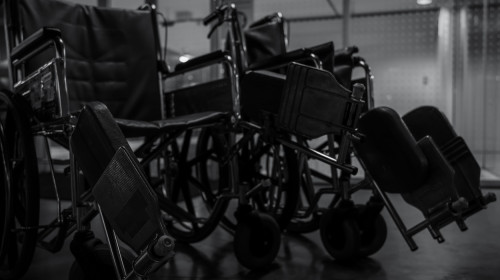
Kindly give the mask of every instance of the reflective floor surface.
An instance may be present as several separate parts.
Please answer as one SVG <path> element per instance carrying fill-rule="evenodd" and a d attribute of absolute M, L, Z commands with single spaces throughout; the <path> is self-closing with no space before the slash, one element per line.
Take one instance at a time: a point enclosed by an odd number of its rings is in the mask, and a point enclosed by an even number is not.
<path fill-rule="evenodd" d="M 386 243 L 382 249 L 371 257 L 347 264 L 334 261 L 324 250 L 318 232 L 302 235 L 284 234 L 280 252 L 272 267 L 264 271 L 249 271 L 238 264 L 232 251 L 232 236 L 220 228 L 204 241 L 190 245 L 178 244 L 174 261 L 159 270 L 152 279 L 318 279 L 349 280 L 353 279 L 380 280 L 385 279 L 404 280 L 408 279 L 421 280 L 459 280 L 500 279 L 500 204 L 497 202 L 489 205 L 488 209 L 479 213 L 466 221 L 470 229 L 461 233 L 455 225 L 450 225 L 442 231 L 446 241 L 440 244 L 433 240 L 427 231 L 419 233 L 415 238 L 419 248 L 416 252 L 411 252 L 385 211 L 383 213 L 386 219 L 389 231 Z M 52 254 L 37 248 L 36 255 L 30 270 L 24 279 L 66 279 L 73 259 L 66 245 L 62 252 Z M 390 196 L 409 228 L 421 220 L 420 214 L 405 204 L 397 195 Z M 49 215 L 53 210 L 50 201 L 43 201 L 43 215 Z M 500 196 L 499 189 L 488 190 Z M 361 191 L 360 195 L 362 200 L 368 196 Z M 100 231 L 97 223 L 94 230 Z"/>

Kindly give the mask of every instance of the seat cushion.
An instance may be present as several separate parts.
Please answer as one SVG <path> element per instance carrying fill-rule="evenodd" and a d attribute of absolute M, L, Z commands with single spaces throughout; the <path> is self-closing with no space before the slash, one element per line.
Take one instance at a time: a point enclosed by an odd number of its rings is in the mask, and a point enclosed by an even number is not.
<path fill-rule="evenodd" d="M 115 119 L 118 125 L 126 137 L 150 137 L 169 132 L 170 131 L 180 129 L 190 129 L 216 123 L 222 121 L 230 115 L 224 112 L 202 112 L 193 114 L 170 118 L 164 120 L 150 121 L 143 121 L 123 119 Z"/>

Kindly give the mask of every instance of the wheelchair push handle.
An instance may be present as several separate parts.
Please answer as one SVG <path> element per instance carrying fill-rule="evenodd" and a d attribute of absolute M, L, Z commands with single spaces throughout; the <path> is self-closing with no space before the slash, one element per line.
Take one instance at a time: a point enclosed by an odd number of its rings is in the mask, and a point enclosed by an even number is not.
<path fill-rule="evenodd" d="M 223 17 L 225 12 L 229 7 L 228 5 L 222 5 L 220 6 L 219 6 L 213 11 L 202 20 L 204 21 L 202 21 L 205 26 L 209 24 L 213 21 L 217 19 L 219 19 L 219 23 L 223 21 Z"/>

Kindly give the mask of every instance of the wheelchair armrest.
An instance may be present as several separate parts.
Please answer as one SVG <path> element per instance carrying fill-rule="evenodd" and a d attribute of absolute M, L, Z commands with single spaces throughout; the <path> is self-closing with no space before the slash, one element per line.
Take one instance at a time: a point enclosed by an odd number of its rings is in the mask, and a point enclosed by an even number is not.
<path fill-rule="evenodd" d="M 229 61 L 230 57 L 228 53 L 224 51 L 218 50 L 217 51 L 200 56 L 192 59 L 186 62 L 178 64 L 175 68 L 175 72 L 171 73 L 169 76 L 183 73 L 187 72 L 208 66 L 212 64 L 219 63 L 225 61 Z"/>
<path fill-rule="evenodd" d="M 269 70 L 281 68 L 286 66 L 290 63 L 295 62 L 299 62 L 303 60 L 309 59 L 314 61 L 317 59 L 314 54 L 310 49 L 302 48 L 280 55 L 261 61 L 249 65 L 249 70 Z"/>
<path fill-rule="evenodd" d="M 52 43 L 56 43 L 56 48 L 62 41 L 61 33 L 59 29 L 47 27 L 43 27 L 37 31 L 21 42 L 18 46 L 14 47 L 11 54 L 11 58 L 14 63 L 19 60 L 24 60 L 39 52 L 39 50 L 43 49 L 48 46 Z M 59 45 L 62 47 L 62 44 Z"/>
<path fill-rule="evenodd" d="M 277 69 L 282 68 L 293 62 L 304 63 L 312 61 L 315 67 L 322 68 L 326 66 L 326 70 L 331 71 L 331 69 L 327 69 L 333 65 L 327 61 L 327 57 L 334 53 L 334 47 L 333 42 L 327 42 L 315 46 L 293 50 L 281 55 L 275 56 L 271 58 L 256 62 L 249 65 L 249 70 L 273 70 Z"/>

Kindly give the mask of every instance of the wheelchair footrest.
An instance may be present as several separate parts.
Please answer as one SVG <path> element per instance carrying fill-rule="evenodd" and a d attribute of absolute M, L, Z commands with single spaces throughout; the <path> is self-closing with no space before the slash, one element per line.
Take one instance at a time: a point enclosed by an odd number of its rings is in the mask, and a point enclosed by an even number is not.
<path fill-rule="evenodd" d="M 119 148 L 109 164 L 93 189 L 93 194 L 96 200 L 100 205 L 102 213 L 109 221 L 119 238 L 133 248 L 137 253 L 143 249 L 158 235 L 164 232 L 161 226 L 160 213 L 156 196 L 144 177 L 136 160 L 131 156 L 127 150 L 123 148 Z"/>

